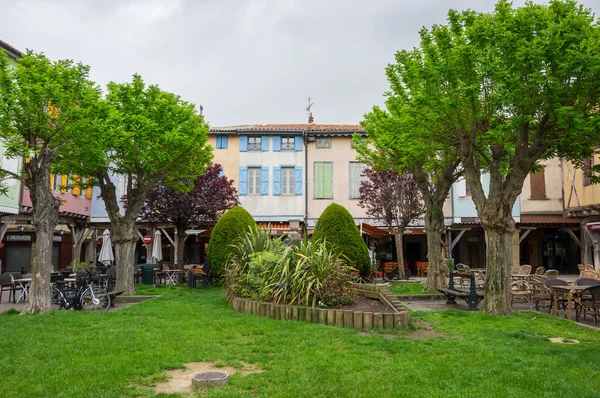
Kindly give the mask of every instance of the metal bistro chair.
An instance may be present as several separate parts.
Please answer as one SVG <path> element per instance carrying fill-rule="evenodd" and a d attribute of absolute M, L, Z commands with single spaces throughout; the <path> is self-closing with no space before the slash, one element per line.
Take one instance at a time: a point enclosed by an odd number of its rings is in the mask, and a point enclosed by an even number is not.
<path fill-rule="evenodd" d="M 585 299 L 583 297 L 576 310 L 577 315 L 576 315 L 578 319 L 580 314 L 583 310 L 584 317 L 589 312 L 593 313 L 594 319 L 594 327 L 598 326 L 597 325 L 597 317 L 600 311 L 600 285 L 596 285 L 588 289 L 591 298 Z"/>
<path fill-rule="evenodd" d="M 9 303 L 14 290 L 14 283 L 12 279 L 10 274 L 0 274 L 0 302 L 1 304 L 2 296 L 2 292 L 7 291 L 9 292 L 9 299 L 8 297 Z"/>

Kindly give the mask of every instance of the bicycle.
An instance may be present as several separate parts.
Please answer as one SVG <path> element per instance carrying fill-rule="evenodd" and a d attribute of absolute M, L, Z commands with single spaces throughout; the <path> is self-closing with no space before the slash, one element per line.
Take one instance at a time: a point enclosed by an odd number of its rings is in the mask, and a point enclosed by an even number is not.
<path fill-rule="evenodd" d="M 110 308 L 111 302 L 110 297 L 105 289 L 99 286 L 94 285 L 94 281 L 98 281 L 98 276 L 89 271 L 84 271 L 77 274 L 76 279 L 76 287 L 70 286 L 66 286 L 66 281 L 56 281 L 52 295 L 52 303 L 60 306 L 59 309 L 72 310 L 95 311 L 106 311 Z"/>

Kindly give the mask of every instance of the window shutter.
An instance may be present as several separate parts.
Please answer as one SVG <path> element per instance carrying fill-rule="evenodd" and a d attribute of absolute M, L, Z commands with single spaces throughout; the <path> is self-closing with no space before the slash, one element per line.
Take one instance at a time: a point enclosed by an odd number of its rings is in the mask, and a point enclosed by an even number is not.
<path fill-rule="evenodd" d="M 273 195 L 276 196 L 280 196 L 281 194 L 281 167 L 279 166 L 274 166 L 273 169 Z"/>
<path fill-rule="evenodd" d="M 467 196 L 466 187 L 466 182 L 464 179 L 460 179 L 458 182 L 458 196 L 461 197 L 465 197 Z"/>
<path fill-rule="evenodd" d="M 273 151 L 275 151 L 279 152 L 281 149 L 281 137 L 279 136 L 274 136 L 273 139 Z"/>
<path fill-rule="evenodd" d="M 269 183 L 268 179 L 269 173 L 269 167 L 267 166 L 262 166 L 261 169 L 261 195 L 264 196 L 268 195 L 269 189 L 268 190 Z"/>
<path fill-rule="evenodd" d="M 248 194 L 248 170 L 247 166 L 241 166 L 239 170 L 239 182 L 238 186 L 239 190 L 239 195 L 242 196 L 247 196 Z"/>
<path fill-rule="evenodd" d="M 221 135 L 217 135 L 216 138 L 216 149 L 221 149 L 222 147 L 222 137 Z"/>
<path fill-rule="evenodd" d="M 16 174 L 19 170 L 19 158 L 11 158 L 3 157 L 2 162 L 2 168 L 8 171 L 10 171 Z M 17 179 L 7 176 L 2 182 L 2 186 L 13 186 L 11 187 L 17 186 Z"/>
<path fill-rule="evenodd" d="M 323 163 L 314 163 L 314 197 L 317 198 L 323 198 Z"/>
<path fill-rule="evenodd" d="M 221 165 L 220 169 L 218 177 L 219 175 L 219 177 L 223 177 L 224 175 L 224 169 Z"/>
<path fill-rule="evenodd" d="M 323 172 L 324 180 L 323 178 L 324 184 L 323 183 L 324 187 L 323 194 L 324 192 L 324 198 L 333 198 L 332 187 L 333 180 L 332 179 L 332 170 L 333 166 L 332 163 L 325 163 L 324 166 Z"/>
<path fill-rule="evenodd" d="M 545 181 L 545 175 L 543 168 L 539 173 L 530 174 L 530 180 L 531 198 L 546 198 Z"/>
<path fill-rule="evenodd" d="M 294 143 L 295 141 L 295 151 L 302 151 L 303 147 L 303 137 L 301 136 L 295 136 Z"/>
<path fill-rule="evenodd" d="M 54 175 L 50 175 L 50 189 L 52 190 L 54 187 L 54 181 L 55 177 Z"/>
<path fill-rule="evenodd" d="M 584 167 L 582 171 L 583 173 L 583 186 L 587 186 L 591 185 L 591 178 L 587 176 L 591 175 L 592 162 L 592 158 L 587 158 L 585 159 L 584 160 Z"/>
<path fill-rule="evenodd" d="M 81 188 L 78 186 L 76 186 L 74 185 L 71 193 L 76 196 L 79 196 L 81 192 Z M 79 182 L 79 178 L 77 176 L 73 176 L 73 180 L 75 183 L 75 181 Z"/>
<path fill-rule="evenodd" d="M 67 177 L 68 176 L 65 175 L 61 176 L 61 184 L 62 186 L 66 186 L 67 184 Z M 67 190 L 64 187 L 60 189 L 61 194 L 62 193 L 66 193 Z"/>
<path fill-rule="evenodd" d="M 248 136 L 241 136 L 239 137 L 239 141 L 240 151 L 243 152 L 247 152 L 248 148 Z"/>
<path fill-rule="evenodd" d="M 87 188 L 85 194 L 85 198 L 88 199 L 92 199 L 92 196 L 93 190 L 90 186 L 90 188 Z"/>
<path fill-rule="evenodd" d="M 295 195 L 297 196 L 301 196 L 302 194 L 302 185 L 303 181 L 302 174 L 302 166 L 295 166 Z"/>
<path fill-rule="evenodd" d="M 228 136 L 224 135 L 223 137 L 222 135 L 222 139 L 221 146 L 222 144 L 222 149 L 228 149 Z"/>
<path fill-rule="evenodd" d="M 268 151 L 269 149 L 269 136 L 262 136 L 261 141 L 261 147 L 262 151 Z"/>

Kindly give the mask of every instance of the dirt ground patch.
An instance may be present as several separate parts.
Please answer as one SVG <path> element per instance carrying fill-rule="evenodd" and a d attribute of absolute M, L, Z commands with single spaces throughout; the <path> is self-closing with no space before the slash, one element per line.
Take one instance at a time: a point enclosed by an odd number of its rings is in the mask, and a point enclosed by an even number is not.
<path fill-rule="evenodd" d="M 157 384 L 154 388 L 155 392 L 168 394 L 179 393 L 187 393 L 192 392 L 191 381 L 195 374 L 206 372 L 224 372 L 230 375 L 238 373 L 242 376 L 264 372 L 255 365 L 240 362 L 244 366 L 240 369 L 229 366 L 219 366 L 214 362 L 193 362 L 185 364 L 186 369 L 176 369 L 164 371 L 170 378 L 168 381 Z"/>
<path fill-rule="evenodd" d="M 382 303 L 377 299 L 373 299 L 365 297 L 359 294 L 354 304 L 342 307 L 341 309 L 345 310 L 360 311 L 364 312 L 385 313 L 394 313 L 395 311 L 390 307 Z"/>
<path fill-rule="evenodd" d="M 409 334 L 397 334 L 379 333 L 375 334 L 375 335 L 390 339 L 396 338 L 413 339 L 417 339 L 442 338 L 456 338 L 456 336 L 451 336 L 440 333 L 433 330 L 433 326 L 431 323 L 423 321 L 419 321 L 412 324 L 419 329 L 414 332 Z M 372 334 L 359 332 L 358 334 L 363 335 L 374 335 Z"/>
<path fill-rule="evenodd" d="M 554 338 L 549 338 L 549 341 L 553 343 L 564 344 L 570 344 L 568 345 L 577 344 L 581 343 L 577 340 L 571 339 L 566 339 L 561 337 L 558 337 Z"/>

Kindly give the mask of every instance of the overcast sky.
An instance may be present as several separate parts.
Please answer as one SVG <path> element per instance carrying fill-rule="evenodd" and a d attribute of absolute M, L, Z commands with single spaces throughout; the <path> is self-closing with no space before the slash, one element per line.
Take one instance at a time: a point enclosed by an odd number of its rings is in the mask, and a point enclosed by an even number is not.
<path fill-rule="evenodd" d="M 157 84 L 191 102 L 204 107 L 204 114 L 212 126 L 261 123 L 305 123 L 307 98 L 312 97 L 315 123 L 358 123 L 374 104 L 383 104 L 383 93 L 388 87 L 384 71 L 396 51 L 417 45 L 419 28 L 445 22 L 448 8 L 491 11 L 494 0 L 154 0 L 52 1 L 0 0 L 0 39 L 21 50 L 30 49 L 44 53 L 53 59 L 69 58 L 91 65 L 91 78 L 103 86 L 109 81 L 128 81 L 133 73 L 140 73 L 147 83 Z M 583 4 L 600 14 L 600 0 L 584 0 Z"/>

